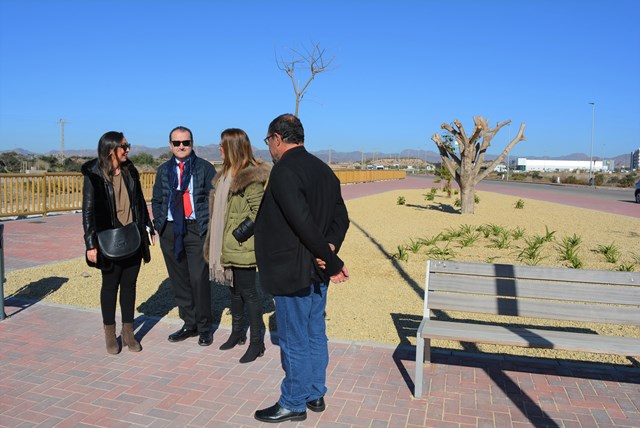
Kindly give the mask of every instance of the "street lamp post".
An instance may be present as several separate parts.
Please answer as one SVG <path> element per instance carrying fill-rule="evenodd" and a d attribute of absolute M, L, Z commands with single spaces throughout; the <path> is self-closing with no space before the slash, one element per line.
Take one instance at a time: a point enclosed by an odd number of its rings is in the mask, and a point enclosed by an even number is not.
<path fill-rule="evenodd" d="M 510 161 L 510 150 L 508 153 L 507 160 L 507 165 L 506 178 L 507 182 L 509 179 Z M 510 122 L 508 125 L 508 145 L 510 142 Z"/>
<path fill-rule="evenodd" d="M 589 177 L 589 186 L 593 185 L 593 153 L 594 137 L 595 115 L 595 102 L 591 102 L 588 104 L 592 105 L 592 118 L 591 141 L 590 156 Z"/>

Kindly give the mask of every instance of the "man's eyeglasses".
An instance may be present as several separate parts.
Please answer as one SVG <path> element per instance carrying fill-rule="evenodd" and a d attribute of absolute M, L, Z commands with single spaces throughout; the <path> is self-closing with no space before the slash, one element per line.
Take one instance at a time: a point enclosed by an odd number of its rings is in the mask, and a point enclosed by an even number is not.
<path fill-rule="evenodd" d="M 171 142 L 174 147 L 178 147 L 182 144 L 183 146 L 188 147 L 191 145 L 191 140 L 181 140 L 183 141 L 177 140 L 172 140 Z"/>
<path fill-rule="evenodd" d="M 126 151 L 127 150 L 129 150 L 131 148 L 131 144 L 127 143 L 123 143 L 125 144 L 121 144 L 119 147 Z"/>
<path fill-rule="evenodd" d="M 268 145 L 269 145 L 270 141 L 270 139 L 275 135 L 273 134 L 269 135 L 264 139 L 265 144 Z"/>

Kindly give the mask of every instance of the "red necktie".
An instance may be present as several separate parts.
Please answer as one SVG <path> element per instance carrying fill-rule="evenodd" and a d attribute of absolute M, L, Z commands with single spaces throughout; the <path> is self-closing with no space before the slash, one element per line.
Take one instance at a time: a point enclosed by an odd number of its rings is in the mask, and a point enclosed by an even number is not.
<path fill-rule="evenodd" d="M 183 194 L 183 198 L 184 214 L 185 218 L 189 218 L 191 215 L 193 211 L 191 204 L 189 191 L 188 190 L 188 183 Z M 179 162 L 180 176 L 180 185 L 182 188 L 182 179 L 184 167 L 184 162 Z"/>

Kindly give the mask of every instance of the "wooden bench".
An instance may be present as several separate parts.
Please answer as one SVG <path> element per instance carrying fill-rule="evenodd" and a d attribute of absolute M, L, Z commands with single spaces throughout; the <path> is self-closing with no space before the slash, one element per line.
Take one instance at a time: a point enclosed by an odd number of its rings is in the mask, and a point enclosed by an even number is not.
<path fill-rule="evenodd" d="M 430 339 L 437 339 L 526 347 L 545 348 L 633 356 L 640 356 L 640 338 L 599 335 L 587 332 L 564 331 L 556 327 L 542 327 L 536 328 L 514 327 L 513 324 L 524 324 L 518 317 L 627 325 L 640 325 L 640 273 L 510 265 L 428 260 L 427 265 L 423 317 L 417 332 L 415 389 L 414 396 L 419 399 L 422 395 L 424 362 L 430 362 Z M 474 319 L 450 321 L 430 317 L 430 311 L 467 311 L 472 319 L 474 313 L 509 316 L 509 325 L 482 322 Z"/>

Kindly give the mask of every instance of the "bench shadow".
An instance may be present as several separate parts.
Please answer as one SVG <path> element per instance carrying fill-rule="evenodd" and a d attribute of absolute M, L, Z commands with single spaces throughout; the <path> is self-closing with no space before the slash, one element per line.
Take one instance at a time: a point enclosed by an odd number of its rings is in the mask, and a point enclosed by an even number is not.
<path fill-rule="evenodd" d="M 555 427 L 560 426 L 547 414 L 510 378 L 504 372 L 513 371 L 550 375 L 565 376 L 615 382 L 640 384 L 640 374 L 638 361 L 632 357 L 627 357 L 634 367 L 604 363 L 579 361 L 553 358 L 518 356 L 507 354 L 491 354 L 482 352 L 474 343 L 460 342 L 463 348 L 462 352 L 432 347 L 431 367 L 453 365 L 483 369 L 508 398 L 513 403 L 526 415 L 534 426 L 546 426 Z M 399 338 L 399 344 L 394 351 L 393 358 L 400 374 L 410 390 L 415 392 L 415 384 L 406 366 L 415 364 L 416 347 L 410 344 L 409 337 L 415 338 L 422 319 L 422 315 L 393 313 L 391 316 Z M 532 328 L 548 330 L 559 330 L 586 333 L 594 332 L 589 328 L 542 326 L 523 324 L 516 324 L 522 328 Z M 458 320 L 470 323 L 496 325 L 496 323 L 473 320 L 452 318 L 443 311 L 435 310 L 433 319 L 453 321 Z M 430 384 L 426 383 L 423 393 L 428 397 Z"/>
<path fill-rule="evenodd" d="M 26 309 L 45 298 L 59 289 L 64 284 L 68 282 L 70 278 L 60 277 L 47 277 L 31 283 L 27 284 L 5 298 L 5 306 L 17 307 L 19 309 L 9 315 L 12 316 Z"/>
<path fill-rule="evenodd" d="M 432 348 L 432 363 L 424 368 L 426 377 L 437 378 L 437 382 L 426 382 L 423 393 L 427 399 L 433 387 L 437 388 L 443 377 L 447 374 L 445 369 L 453 366 L 482 369 L 490 378 L 493 384 L 500 388 L 507 399 L 511 402 L 525 415 L 532 426 L 559 427 L 560 425 L 535 402 L 507 373 L 515 372 L 596 380 L 606 382 L 640 384 L 640 371 L 635 367 L 541 357 L 528 357 L 498 354 L 494 355 L 468 353 L 464 352 L 452 352 L 442 349 Z M 415 386 L 407 368 L 408 364 L 411 368 L 415 362 L 415 346 L 399 345 L 393 353 L 393 359 L 408 387 L 413 391 Z"/>

